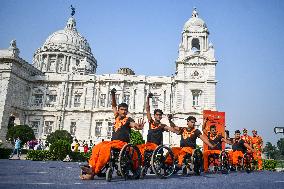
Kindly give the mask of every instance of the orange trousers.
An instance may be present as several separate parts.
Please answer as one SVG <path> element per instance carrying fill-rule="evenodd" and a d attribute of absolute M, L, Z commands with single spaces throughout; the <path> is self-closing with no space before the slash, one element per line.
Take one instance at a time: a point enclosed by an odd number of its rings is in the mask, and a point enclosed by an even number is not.
<path fill-rule="evenodd" d="M 97 174 L 98 174 L 105 165 L 109 162 L 110 158 L 110 154 L 111 148 L 123 149 L 122 148 L 123 146 L 128 143 L 119 140 L 115 140 L 113 141 L 105 141 L 98 144 L 93 147 L 91 156 L 89 161 L 89 165 L 91 166 L 94 173 Z"/>
<path fill-rule="evenodd" d="M 258 170 L 262 170 L 262 157 L 261 156 L 262 152 L 258 150 L 254 152 L 253 155 L 254 161 L 255 159 L 258 163 Z"/>
<path fill-rule="evenodd" d="M 148 142 L 145 144 L 137 145 L 137 147 L 138 147 L 141 154 L 142 160 L 142 165 L 144 165 L 144 154 L 146 150 L 153 151 L 157 148 L 158 145 L 154 143 Z"/>
<path fill-rule="evenodd" d="M 194 151 L 194 149 L 190 147 L 173 147 L 172 150 L 174 154 L 175 159 L 179 160 L 178 161 L 178 165 L 181 167 L 183 164 L 184 157 L 186 154 L 190 154 L 192 155 Z"/>
<path fill-rule="evenodd" d="M 232 160 L 232 165 L 237 165 L 238 163 L 238 161 L 239 157 L 243 157 L 243 155 L 244 155 L 242 151 L 229 151 L 229 155 L 231 162 Z"/>
<path fill-rule="evenodd" d="M 207 172 L 208 171 L 209 163 L 208 156 L 213 154 L 217 154 L 220 155 L 221 151 L 222 150 L 207 150 L 203 152 L 204 164 L 204 171 Z"/>

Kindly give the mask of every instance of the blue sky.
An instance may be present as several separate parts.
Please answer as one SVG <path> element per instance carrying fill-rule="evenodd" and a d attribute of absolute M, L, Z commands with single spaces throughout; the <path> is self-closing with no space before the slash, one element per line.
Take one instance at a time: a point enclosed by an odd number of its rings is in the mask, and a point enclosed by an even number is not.
<path fill-rule="evenodd" d="M 114 0 L 89 1 L 85 0 L 80 1 L 46 0 L 42 1 L 34 0 L 23 1 L 19 0 L 0 0 L 0 49 L 7 48 L 11 39 L 16 39 L 21 52 L 20 56 L 31 63 L 34 51 L 43 44 L 46 38 L 54 32 L 65 27 L 66 22 L 70 15 L 70 7 L 71 3 L 76 9 L 77 30 L 87 39 L 98 62 L 97 74 L 110 73 L 115 73 L 119 67 L 131 67 L 137 74 L 150 75 L 172 75 L 175 71 L 175 62 L 183 25 L 191 16 L 193 7 L 197 7 L 200 16 L 206 23 L 210 32 L 209 40 L 214 44 L 216 56 L 218 62 L 216 71 L 217 75 L 217 110 L 226 112 L 226 122 L 231 133 L 236 129 L 248 128 L 250 131 L 256 128 L 266 141 L 270 141 L 274 143 L 283 135 L 275 135 L 272 130 L 276 126 L 284 126 L 284 117 L 282 113 L 284 109 L 284 61 L 284 27 L 283 23 L 284 13 L 284 1 L 278 0 L 267 1 L 263 0 L 216 1 L 204 0 L 191 1 L 187 0 Z"/>

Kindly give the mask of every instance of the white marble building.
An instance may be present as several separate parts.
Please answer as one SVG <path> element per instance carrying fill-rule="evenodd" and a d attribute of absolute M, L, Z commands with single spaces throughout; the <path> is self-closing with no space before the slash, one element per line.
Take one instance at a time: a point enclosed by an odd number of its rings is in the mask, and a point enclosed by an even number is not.
<path fill-rule="evenodd" d="M 19 50 L 14 39 L 8 49 L 0 50 L 0 139 L 4 142 L 10 117 L 15 116 L 15 124 L 27 124 L 33 128 L 37 137 L 44 139 L 49 133 L 59 129 L 65 129 L 80 140 L 92 140 L 96 142 L 110 138 L 114 119 L 111 107 L 110 90 L 115 87 L 118 91 L 116 95 L 118 102 L 125 102 L 129 104 L 130 115 L 135 119 L 145 116 L 144 104 L 146 96 L 149 91 L 155 95 L 151 103 L 151 110 L 158 108 L 163 110 L 164 114 L 174 114 L 174 122 L 178 125 L 186 125 L 185 118 L 191 115 L 196 116 L 198 120 L 197 125 L 201 126 L 203 109 L 216 110 L 215 97 L 216 80 L 215 75 L 215 69 L 217 62 L 214 55 L 214 49 L 208 38 L 209 32 L 205 22 L 198 15 L 194 8 L 191 18 L 184 24 L 176 62 L 175 76 L 154 76 L 136 75 L 130 68 L 120 68 L 116 74 L 96 75 L 97 62 L 86 39 L 82 37 L 76 28 L 76 22 L 74 17 L 70 17 L 65 28 L 50 35 L 42 46 L 35 52 L 32 65 L 19 57 Z M 164 144 L 179 145 L 179 135 L 164 133 Z M 146 140 L 148 126 L 141 132 Z M 165 115 L 162 122 L 168 123 Z"/>

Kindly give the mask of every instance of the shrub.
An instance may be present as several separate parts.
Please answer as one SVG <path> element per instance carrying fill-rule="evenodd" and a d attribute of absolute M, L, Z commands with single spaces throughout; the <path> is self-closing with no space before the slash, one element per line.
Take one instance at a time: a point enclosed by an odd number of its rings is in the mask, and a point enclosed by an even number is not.
<path fill-rule="evenodd" d="M 55 158 L 54 156 L 50 151 L 46 150 L 29 150 L 27 154 L 27 155 L 26 159 L 34 161 L 41 161 L 54 160 Z"/>
<path fill-rule="evenodd" d="M 263 169 L 266 170 L 274 171 L 276 167 L 277 161 L 272 159 L 264 159 L 263 162 Z"/>
<path fill-rule="evenodd" d="M 49 134 L 46 139 L 46 145 L 52 144 L 58 141 L 59 140 L 64 140 L 71 144 L 73 139 L 73 138 L 69 132 L 65 130 L 56 130 L 56 131 Z"/>
<path fill-rule="evenodd" d="M 0 148 L 0 159 L 8 159 L 11 154 L 13 150 L 14 149 Z"/>
<path fill-rule="evenodd" d="M 86 153 L 86 154 L 83 152 L 71 152 L 70 155 L 70 159 L 71 157 L 72 161 L 79 162 L 83 162 L 88 161 L 91 155 L 91 152 Z"/>
<path fill-rule="evenodd" d="M 71 153 L 71 144 L 65 140 L 59 140 L 57 141 L 52 144 L 51 145 L 49 149 L 49 150 L 54 156 L 56 160 L 62 160 L 68 155 Z"/>
<path fill-rule="evenodd" d="M 144 144 L 145 142 L 143 139 L 142 134 L 138 131 L 134 131 L 136 130 L 131 129 L 130 138 L 130 143 L 134 145 Z"/>
<path fill-rule="evenodd" d="M 22 142 L 21 145 L 25 144 L 26 142 L 30 140 L 34 140 L 35 138 L 34 132 L 32 128 L 27 125 L 18 125 L 9 128 L 5 138 L 13 143 L 14 143 L 14 139 L 18 137 L 19 137 Z"/>

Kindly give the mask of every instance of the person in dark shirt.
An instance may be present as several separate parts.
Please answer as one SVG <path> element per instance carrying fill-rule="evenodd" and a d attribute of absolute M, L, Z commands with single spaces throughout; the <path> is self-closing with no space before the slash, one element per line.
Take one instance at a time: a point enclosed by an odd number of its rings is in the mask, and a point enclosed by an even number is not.
<path fill-rule="evenodd" d="M 228 142 L 223 136 L 222 134 L 217 132 L 217 129 L 215 125 L 211 125 L 210 127 L 210 131 L 209 132 L 206 128 L 206 123 L 208 122 L 208 118 L 206 119 L 205 120 L 203 126 L 203 132 L 207 137 L 210 143 L 216 146 L 212 147 L 214 148 L 208 147 L 208 150 L 204 150 L 203 154 L 204 162 L 204 172 L 207 172 L 208 170 L 208 156 L 214 154 L 220 154 L 222 150 L 222 142 Z"/>
<path fill-rule="evenodd" d="M 239 163 L 238 162 L 239 157 L 243 157 L 243 156 L 249 149 L 252 152 L 254 152 L 254 149 L 247 143 L 242 139 L 240 135 L 242 133 L 238 130 L 236 130 L 235 133 L 235 138 L 231 139 L 232 140 L 228 143 L 232 145 L 232 151 L 229 152 L 229 156 L 232 162 L 232 165 L 235 166 Z"/>
<path fill-rule="evenodd" d="M 165 131 L 169 132 L 170 131 L 177 133 L 178 133 L 174 128 L 170 127 L 165 124 L 161 123 L 161 120 L 163 115 L 163 111 L 159 109 L 155 109 L 154 112 L 154 120 L 151 116 L 150 109 L 149 99 L 153 97 L 153 93 L 149 93 L 146 100 L 146 106 L 145 104 L 146 109 L 146 113 L 149 124 L 148 134 L 147 136 L 147 140 L 146 144 L 142 144 L 137 146 L 139 149 L 141 153 L 142 157 L 142 162 L 144 162 L 144 153 L 146 150 L 153 151 L 157 148 L 157 146 L 162 144 L 163 142 L 163 132 Z"/>
<path fill-rule="evenodd" d="M 89 167 L 84 166 L 80 168 L 87 174 L 80 175 L 81 180 L 89 180 L 93 179 L 96 174 L 98 174 L 105 165 L 110 159 L 110 152 L 111 148 L 115 148 L 120 149 L 126 144 L 130 142 L 130 132 L 132 128 L 139 130 L 143 129 L 145 123 L 143 119 L 139 119 L 137 124 L 131 117 L 127 117 L 128 111 L 128 105 L 125 103 L 120 103 L 117 108 L 115 96 L 116 90 L 112 88 L 111 92 L 112 100 L 112 108 L 114 113 L 115 121 L 113 129 L 111 141 L 104 141 L 100 143 L 93 147 L 91 156 L 89 162 Z"/>
<path fill-rule="evenodd" d="M 181 135 L 180 146 L 181 147 L 174 147 L 172 148 L 173 152 L 177 158 L 178 160 L 178 168 L 181 168 L 183 161 L 184 157 L 187 153 L 191 155 L 193 154 L 196 147 L 196 139 L 199 138 L 204 142 L 210 147 L 212 148 L 214 147 L 209 141 L 206 136 L 202 135 L 201 131 L 197 129 L 195 129 L 196 118 L 192 116 L 190 116 L 186 119 L 187 121 L 187 127 L 179 127 L 174 124 L 171 119 L 171 117 L 169 117 L 170 126 L 177 130 L 179 135 Z"/>

